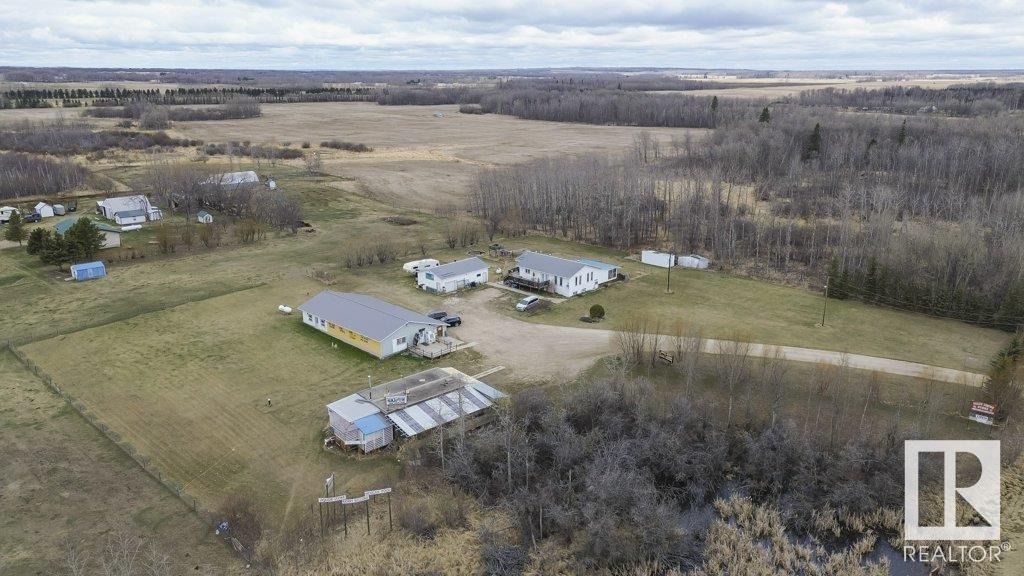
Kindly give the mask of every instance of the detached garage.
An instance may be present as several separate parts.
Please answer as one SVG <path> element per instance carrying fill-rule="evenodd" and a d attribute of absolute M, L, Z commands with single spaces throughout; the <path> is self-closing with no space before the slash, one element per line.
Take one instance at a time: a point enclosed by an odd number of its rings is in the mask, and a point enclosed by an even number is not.
<path fill-rule="evenodd" d="M 467 286 L 488 283 L 488 265 L 480 257 L 472 257 L 419 271 L 417 281 L 419 286 L 425 290 L 438 293 L 454 292 Z"/>

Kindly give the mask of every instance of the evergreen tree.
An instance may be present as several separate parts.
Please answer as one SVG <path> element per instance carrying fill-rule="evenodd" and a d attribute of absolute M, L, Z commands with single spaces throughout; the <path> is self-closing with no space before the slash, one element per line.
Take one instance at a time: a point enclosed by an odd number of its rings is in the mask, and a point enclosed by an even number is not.
<path fill-rule="evenodd" d="M 39 252 L 40 260 L 45 264 L 55 265 L 62 270 L 64 265 L 72 261 L 72 257 L 71 248 L 68 242 L 60 235 L 49 233 L 45 237 L 40 251 Z"/>
<path fill-rule="evenodd" d="M 905 143 L 907 134 L 906 125 L 906 119 L 904 119 L 902 123 L 899 131 L 897 137 L 897 147 L 901 147 Z"/>
<path fill-rule="evenodd" d="M 761 112 L 759 118 L 759 123 L 770 123 L 771 119 L 769 108 L 766 105 Z"/>
<path fill-rule="evenodd" d="M 833 258 L 830 262 L 827 273 L 828 297 L 836 299 L 844 299 L 846 296 L 846 287 L 839 269 L 839 264 L 837 259 Z"/>
<path fill-rule="evenodd" d="M 92 259 L 102 247 L 105 239 L 103 234 L 91 221 L 88 217 L 82 217 L 65 232 L 65 240 L 69 247 L 70 254 L 73 260 L 80 261 Z"/>
<path fill-rule="evenodd" d="M 711 127 L 713 128 L 717 126 L 717 112 L 719 104 L 717 96 L 713 96 L 710 106 L 711 120 Z"/>
<path fill-rule="evenodd" d="M 821 130 L 820 123 L 816 123 L 811 135 L 808 140 L 806 147 L 806 158 L 813 158 L 819 156 L 821 149 Z"/>
<path fill-rule="evenodd" d="M 27 253 L 31 255 L 36 255 L 40 253 L 48 231 L 42 228 L 37 227 L 32 230 L 28 237 Z"/>
<path fill-rule="evenodd" d="M 16 242 L 20 245 L 25 239 L 27 235 L 26 231 L 24 227 L 24 223 L 19 212 L 13 211 L 4 230 L 4 238 L 9 241 Z"/>

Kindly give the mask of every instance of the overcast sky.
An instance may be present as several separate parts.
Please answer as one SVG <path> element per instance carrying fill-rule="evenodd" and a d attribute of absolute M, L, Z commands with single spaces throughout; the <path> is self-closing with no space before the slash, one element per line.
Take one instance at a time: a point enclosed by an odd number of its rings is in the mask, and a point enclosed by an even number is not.
<path fill-rule="evenodd" d="M 34 66 L 367 69 L 481 68 L 611 66 L 794 69 L 986 69 L 1024 68 L 1024 0 L 975 2 L 946 0 L 835 2 L 784 0 L 674 2 L 670 0 L 405 0 L 363 1 L 341 0 L 0 0 L 0 64 Z"/>

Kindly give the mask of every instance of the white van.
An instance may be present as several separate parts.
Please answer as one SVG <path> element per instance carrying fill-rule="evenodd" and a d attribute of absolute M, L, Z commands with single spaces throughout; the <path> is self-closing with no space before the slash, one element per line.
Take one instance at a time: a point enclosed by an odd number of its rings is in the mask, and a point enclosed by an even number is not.
<path fill-rule="evenodd" d="M 435 259 L 423 259 L 405 263 L 403 266 L 403 270 L 410 274 L 416 275 L 419 271 L 435 267 L 439 265 L 439 261 Z"/>

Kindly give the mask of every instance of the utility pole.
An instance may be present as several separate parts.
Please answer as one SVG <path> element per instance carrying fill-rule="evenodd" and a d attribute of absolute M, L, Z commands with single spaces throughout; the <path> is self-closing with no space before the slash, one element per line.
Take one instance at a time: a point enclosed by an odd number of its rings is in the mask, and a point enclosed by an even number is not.
<path fill-rule="evenodd" d="M 675 264 L 676 258 L 675 253 L 673 250 L 670 254 L 669 266 L 667 268 L 667 279 L 666 294 L 672 294 L 671 285 L 671 271 Z"/>
<path fill-rule="evenodd" d="M 823 305 L 822 318 L 820 326 L 825 328 L 828 293 L 829 287 L 826 282 L 824 289 L 824 296 Z"/>

